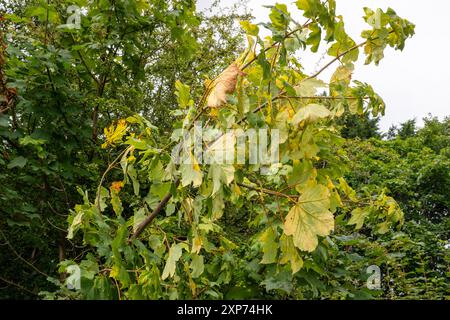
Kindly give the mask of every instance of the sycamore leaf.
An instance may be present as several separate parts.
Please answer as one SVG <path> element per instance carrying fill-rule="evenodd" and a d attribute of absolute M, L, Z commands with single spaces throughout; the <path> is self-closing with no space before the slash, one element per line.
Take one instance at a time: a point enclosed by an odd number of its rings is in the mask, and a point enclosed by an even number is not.
<path fill-rule="evenodd" d="M 234 92 L 236 88 L 237 79 L 240 74 L 242 76 L 246 74 L 241 71 L 237 65 L 233 63 L 222 72 L 209 86 L 211 90 L 207 100 L 207 106 L 213 108 L 220 107 L 227 102 L 226 95 Z"/>
<path fill-rule="evenodd" d="M 204 257 L 196 254 L 194 254 L 190 266 L 190 267 L 192 271 L 192 278 L 196 278 L 200 276 L 203 273 L 204 269 Z"/>
<path fill-rule="evenodd" d="M 192 156 L 191 161 L 192 159 L 192 163 L 185 164 L 181 164 L 180 167 L 181 174 L 182 178 L 182 186 L 184 187 L 189 185 L 192 183 L 194 187 L 197 187 L 201 185 L 203 177 L 203 174 L 200 167 L 199 166 L 197 160 Z"/>
<path fill-rule="evenodd" d="M 352 216 L 351 217 L 348 222 L 349 225 L 355 225 L 355 230 L 360 230 L 363 225 L 365 219 L 370 213 L 370 211 L 366 209 L 367 210 L 365 210 L 361 208 L 355 208 L 351 213 Z"/>
<path fill-rule="evenodd" d="M 333 74 L 331 78 L 330 83 L 336 83 L 343 82 L 347 84 L 347 85 L 351 83 L 350 82 L 352 77 L 353 69 L 354 69 L 352 65 L 346 65 L 348 66 L 341 65 L 343 66 L 339 66 Z"/>
<path fill-rule="evenodd" d="M 83 217 L 85 212 L 84 211 L 80 211 L 79 210 L 73 219 L 68 231 L 67 239 L 73 239 L 74 233 L 75 235 L 75 231 L 77 231 L 80 226 L 82 222 Z"/>
<path fill-rule="evenodd" d="M 339 180 L 339 185 L 341 190 L 344 194 L 346 196 L 352 201 L 354 202 L 358 202 L 359 200 L 356 194 L 355 190 L 352 189 L 345 180 L 345 179 L 341 177 L 341 178 L 337 179 Z"/>
<path fill-rule="evenodd" d="M 268 264 L 275 263 L 276 261 L 278 248 L 278 244 L 276 240 L 276 234 L 273 228 L 268 228 L 259 238 L 262 244 L 263 256 L 261 263 L 262 264 Z"/>
<path fill-rule="evenodd" d="M 320 119 L 328 117 L 332 114 L 331 113 L 325 106 L 316 104 L 310 104 L 306 106 L 301 108 L 294 116 L 292 120 L 292 125 L 296 125 L 303 121 L 307 123 L 311 123 L 315 122 Z"/>
<path fill-rule="evenodd" d="M 241 20 L 240 24 L 242 28 L 246 33 L 247 34 L 253 36 L 258 36 L 259 31 L 259 27 L 257 25 L 253 24 L 246 20 L 242 21 Z"/>
<path fill-rule="evenodd" d="M 327 87 L 327 84 L 321 80 L 313 78 L 311 79 L 303 80 L 299 85 L 294 87 L 294 91 L 295 90 L 297 95 L 300 96 L 314 96 L 317 94 L 318 90 L 322 88 L 322 89 Z"/>
<path fill-rule="evenodd" d="M 173 277 L 175 273 L 176 269 L 176 264 L 180 258 L 182 254 L 182 245 L 180 244 L 173 244 L 170 249 L 169 251 L 169 255 L 161 277 L 163 281 L 164 280 L 169 277 Z"/>
<path fill-rule="evenodd" d="M 280 260 L 280 264 L 285 264 L 290 263 L 293 275 L 294 274 L 299 271 L 303 266 L 303 261 L 294 245 L 292 237 L 283 234 L 280 238 L 280 247 L 281 251 Z"/>
<path fill-rule="evenodd" d="M 223 212 L 225 207 L 223 195 L 223 191 L 219 192 L 213 197 L 212 206 L 212 217 L 213 221 L 220 219 L 223 215 Z"/>
<path fill-rule="evenodd" d="M 219 190 L 222 184 L 229 185 L 234 179 L 234 174 L 235 170 L 233 165 L 227 165 L 211 164 L 209 174 L 213 182 L 213 190 L 211 195 L 212 195 L 216 194 Z"/>
<path fill-rule="evenodd" d="M 146 213 L 144 208 L 140 208 L 139 210 L 135 211 L 133 219 L 133 232 L 135 232 L 140 225 L 143 220 L 145 220 L 146 216 Z"/>
<path fill-rule="evenodd" d="M 297 204 L 290 210 L 286 218 L 284 226 L 284 234 L 293 236 L 293 241 L 295 246 L 302 250 L 310 252 L 314 251 L 318 244 L 318 236 L 327 236 L 334 228 L 334 219 L 333 214 L 329 211 L 330 203 L 330 194 L 328 189 L 321 185 L 316 185 L 305 189 Z"/>
<path fill-rule="evenodd" d="M 111 204 L 113 208 L 113 211 L 118 215 L 116 216 L 120 216 L 123 211 L 123 208 L 121 200 L 118 194 L 119 193 L 113 190 L 111 186 L 110 190 L 111 192 Z"/>
<path fill-rule="evenodd" d="M 184 109 L 189 106 L 193 105 L 193 101 L 190 96 L 190 87 L 186 85 L 184 85 L 181 81 L 177 80 L 175 83 L 176 90 L 175 95 L 177 96 L 177 100 L 180 108 Z"/>
<path fill-rule="evenodd" d="M 192 247 L 191 252 L 194 253 L 198 254 L 200 251 L 202 247 L 203 243 L 202 237 L 198 235 L 195 235 L 192 242 Z"/>
<path fill-rule="evenodd" d="M 171 183 L 170 182 L 162 183 L 157 183 L 159 182 L 152 184 L 150 191 L 152 195 L 158 196 L 158 197 L 161 201 L 167 194 L 170 190 L 171 186 Z"/>
<path fill-rule="evenodd" d="M 15 158 L 8 164 L 7 168 L 10 169 L 17 167 L 22 168 L 25 166 L 28 161 L 27 159 L 21 156 L 19 156 Z"/>
<path fill-rule="evenodd" d="M 292 274 L 287 270 L 281 270 L 283 271 L 276 273 L 278 274 L 273 275 L 273 273 L 269 273 L 264 281 L 261 282 L 261 285 L 263 285 L 266 287 L 266 291 L 277 290 L 281 290 L 287 293 L 288 294 L 290 294 L 293 288 Z"/>
<path fill-rule="evenodd" d="M 120 119 L 122 120 L 119 120 L 116 126 L 112 125 L 109 127 L 104 129 L 104 133 L 106 138 L 106 143 L 102 144 L 102 148 L 106 148 L 109 145 L 114 145 L 121 142 L 123 137 L 128 129 L 126 124 L 126 120 L 124 119 Z"/>

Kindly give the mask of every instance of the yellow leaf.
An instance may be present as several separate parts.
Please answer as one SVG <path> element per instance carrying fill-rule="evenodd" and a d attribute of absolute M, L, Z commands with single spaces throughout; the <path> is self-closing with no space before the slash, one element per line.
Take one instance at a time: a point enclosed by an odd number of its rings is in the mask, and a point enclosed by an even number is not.
<path fill-rule="evenodd" d="M 329 235 L 334 228 L 334 219 L 333 214 L 329 211 L 330 203 L 330 194 L 328 189 L 320 184 L 312 187 L 307 187 L 304 191 L 298 202 L 289 212 L 286 218 L 284 226 L 284 234 L 293 236 L 293 241 L 295 246 L 302 250 L 310 252 L 314 251 L 318 244 L 318 236 L 324 236 Z"/>
<path fill-rule="evenodd" d="M 109 276 L 112 278 L 117 279 L 119 275 L 119 273 L 120 271 L 118 266 L 116 265 L 114 265 L 111 270 Z"/>
<path fill-rule="evenodd" d="M 120 119 L 122 120 L 119 120 L 116 126 L 112 125 L 109 127 L 104 129 L 104 133 L 106 138 L 106 143 L 102 144 L 102 148 L 106 148 L 109 145 L 113 145 L 121 142 L 123 137 L 125 134 L 128 128 L 126 124 L 126 120 L 124 119 Z"/>
<path fill-rule="evenodd" d="M 296 125 L 303 121 L 306 123 L 312 123 L 324 118 L 328 117 L 332 114 L 331 113 L 325 106 L 316 104 L 310 104 L 306 106 L 299 109 L 299 110 L 295 115 L 292 120 L 292 125 Z"/>
<path fill-rule="evenodd" d="M 333 83 L 338 83 L 342 81 L 348 85 L 350 83 L 352 76 L 353 70 L 353 66 L 339 66 L 334 73 L 331 78 L 330 82 Z"/>
<path fill-rule="evenodd" d="M 194 253 L 198 254 L 200 251 L 202 247 L 203 243 L 201 236 L 197 235 L 193 239 L 191 252 Z"/>

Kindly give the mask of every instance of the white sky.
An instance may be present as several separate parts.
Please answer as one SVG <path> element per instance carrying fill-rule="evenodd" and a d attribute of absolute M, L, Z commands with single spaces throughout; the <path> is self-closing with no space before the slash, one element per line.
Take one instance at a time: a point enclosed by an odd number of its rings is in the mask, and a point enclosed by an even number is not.
<path fill-rule="evenodd" d="M 418 124 L 422 126 L 422 118 L 429 113 L 442 119 L 450 114 L 450 99 L 446 94 L 449 89 L 450 65 L 450 31 L 448 26 L 450 7 L 450 0 L 434 0 L 430 1 L 416 0 L 337 0 L 337 13 L 343 15 L 347 31 L 358 44 L 360 40 L 360 31 L 370 28 L 362 18 L 364 14 L 362 7 L 386 9 L 391 6 L 400 17 L 408 19 L 416 25 L 416 33 L 413 38 L 408 39 L 404 51 L 395 51 L 390 47 L 386 49 L 384 58 L 378 67 L 373 65 L 366 66 L 362 64 L 364 60 L 360 54 L 361 63 L 357 65 L 353 78 L 371 84 L 377 93 L 381 95 L 387 104 L 386 113 L 380 123 L 380 129 L 385 132 L 393 124 L 397 124 L 413 118 L 417 119 Z M 272 5 L 276 2 L 287 4 L 296 19 L 302 22 L 302 18 L 295 6 L 293 0 L 248 0 L 248 7 L 255 18 L 254 23 L 268 21 L 269 9 L 261 7 L 265 5 Z M 331 58 L 327 57 L 317 64 L 324 51 L 322 46 L 316 56 L 303 58 L 304 67 L 308 71 L 312 71 L 325 64 Z M 210 6 L 213 0 L 198 0 L 198 9 L 201 10 Z M 236 0 L 221 0 L 221 5 L 226 6 L 233 4 Z M 328 80 L 330 73 L 324 73 L 321 78 Z"/>

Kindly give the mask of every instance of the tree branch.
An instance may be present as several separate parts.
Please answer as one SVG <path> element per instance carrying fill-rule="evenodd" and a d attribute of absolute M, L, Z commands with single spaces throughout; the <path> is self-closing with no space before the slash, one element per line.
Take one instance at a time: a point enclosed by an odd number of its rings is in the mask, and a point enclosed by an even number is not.
<path fill-rule="evenodd" d="M 145 220 L 140 223 L 132 235 L 129 240 L 130 242 L 138 237 L 145 229 L 156 217 L 162 210 L 172 197 L 172 195 L 169 191 L 155 209 Z M 177 188 L 180 182 L 180 178 L 176 178 L 175 183 L 175 188 Z"/>
<path fill-rule="evenodd" d="M 294 199 L 298 198 L 298 196 L 292 195 L 288 195 L 283 193 L 268 189 L 264 188 L 260 188 L 249 185 L 242 183 L 237 183 L 237 185 L 245 188 L 251 190 L 262 192 L 267 194 L 272 195 L 279 197 L 283 197 L 288 199 L 292 201 L 296 201 Z"/>
<path fill-rule="evenodd" d="M 100 214 L 101 212 L 100 202 L 101 192 L 101 188 L 106 177 L 110 170 L 112 170 L 119 159 L 131 149 L 131 147 L 129 147 L 124 150 L 109 164 L 107 168 L 103 174 L 101 178 L 101 180 L 97 189 L 96 201 L 95 205 L 96 204 Z"/>
<path fill-rule="evenodd" d="M 4 278 L 0 276 L 0 280 L 8 284 L 16 287 L 23 291 L 24 291 L 35 296 L 37 296 L 37 294 L 26 288 L 22 286 L 21 285 L 9 280 Z"/>
<path fill-rule="evenodd" d="M 40 274 L 46 277 L 46 278 L 50 277 L 49 275 L 44 272 L 40 270 L 30 262 L 23 258 L 15 249 L 10 243 L 5 235 L 1 229 L 0 228 L 0 233 L 4 239 L 5 241 L 5 242 L 14 254 L 22 261 L 34 270 Z"/>
<path fill-rule="evenodd" d="M 345 99 L 350 100 L 359 99 L 358 97 L 354 97 L 338 96 L 335 97 L 331 96 L 282 96 L 278 98 L 281 99 L 296 99 L 315 100 L 313 99 L 322 100 L 338 100 Z"/>
<path fill-rule="evenodd" d="M 286 34 L 286 36 L 282 39 L 284 40 L 288 38 L 295 33 L 307 27 L 308 27 L 311 22 L 307 21 L 305 24 L 298 28 Z M 257 58 L 261 52 L 253 58 L 242 67 L 241 70 L 243 70 L 250 66 L 251 64 L 257 60 Z M 264 49 L 263 52 L 265 53 L 279 44 L 281 43 L 277 41 L 278 42 L 275 42 L 270 46 Z"/>
<path fill-rule="evenodd" d="M 306 78 L 302 79 L 302 81 L 308 80 L 314 78 L 315 78 L 319 75 L 330 66 L 335 62 L 339 60 L 344 56 L 349 53 L 368 43 L 369 40 L 367 40 L 363 42 L 354 46 L 347 50 L 343 52 L 333 59 L 314 74 Z M 370 41 L 376 40 L 374 39 L 370 39 Z"/>

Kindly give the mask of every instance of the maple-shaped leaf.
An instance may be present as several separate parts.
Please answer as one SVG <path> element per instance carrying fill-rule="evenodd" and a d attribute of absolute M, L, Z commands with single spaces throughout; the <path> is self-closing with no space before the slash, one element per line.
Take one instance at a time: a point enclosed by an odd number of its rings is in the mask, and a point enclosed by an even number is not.
<path fill-rule="evenodd" d="M 275 263 L 277 258 L 278 247 L 278 243 L 276 238 L 277 236 L 275 230 L 272 228 L 268 228 L 259 238 L 260 242 L 261 241 L 263 253 L 264 253 L 262 260 L 260 263 L 263 264 L 268 264 Z"/>
<path fill-rule="evenodd" d="M 183 245 L 179 244 L 173 244 L 170 249 L 169 251 L 169 255 L 166 262 L 161 278 L 163 280 L 167 279 L 169 277 L 173 277 L 175 274 L 176 268 L 176 264 L 180 258 L 182 254 Z"/>
<path fill-rule="evenodd" d="M 112 125 L 109 127 L 104 129 L 104 133 L 106 138 L 106 142 L 102 144 L 102 148 L 106 148 L 109 145 L 114 145 L 120 143 L 128 128 L 125 119 L 120 119 L 122 120 L 119 120 L 116 126 Z"/>
<path fill-rule="evenodd" d="M 284 226 L 284 234 L 293 236 L 293 241 L 295 246 L 302 250 L 310 252 L 314 251 L 318 244 L 318 236 L 324 236 L 329 235 L 334 228 L 334 219 L 333 214 L 329 211 L 330 203 L 330 194 L 328 189 L 324 186 L 320 185 L 316 185 L 305 189 L 297 204 L 290 210 L 286 218 Z"/>
<path fill-rule="evenodd" d="M 291 121 L 293 125 L 296 125 L 303 121 L 306 123 L 313 123 L 319 120 L 330 116 L 332 114 L 331 113 L 325 106 L 316 104 L 310 104 L 306 106 L 301 108 L 300 108 L 298 112 L 296 113 Z"/>
<path fill-rule="evenodd" d="M 225 69 L 210 85 L 211 91 L 208 97 L 207 102 L 207 106 L 213 108 L 220 107 L 225 104 L 227 100 L 226 95 L 234 92 L 236 88 L 237 79 L 240 74 L 242 76 L 246 74 L 240 70 L 237 64 L 233 63 Z"/>
<path fill-rule="evenodd" d="M 303 260 L 300 256 L 297 249 L 294 245 L 292 237 L 283 234 L 280 238 L 280 245 L 281 253 L 279 263 L 284 264 L 290 263 L 292 272 L 294 274 L 300 270 L 303 266 Z"/>

